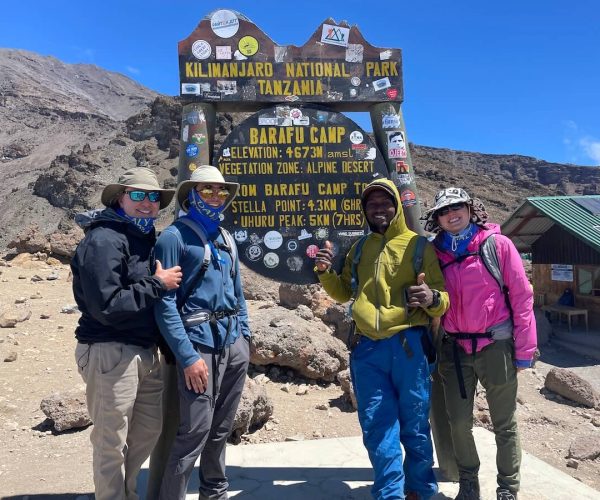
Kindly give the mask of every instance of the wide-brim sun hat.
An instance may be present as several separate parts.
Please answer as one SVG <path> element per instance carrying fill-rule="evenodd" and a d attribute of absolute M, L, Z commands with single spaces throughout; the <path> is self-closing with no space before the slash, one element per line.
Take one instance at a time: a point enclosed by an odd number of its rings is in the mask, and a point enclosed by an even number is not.
<path fill-rule="evenodd" d="M 193 171 L 189 180 L 183 181 L 177 186 L 176 194 L 176 198 L 182 210 L 186 212 L 189 210 L 188 201 L 189 192 L 199 183 L 226 185 L 229 189 L 229 195 L 226 199 L 223 205 L 223 210 L 226 209 L 237 195 L 240 187 L 240 183 L 226 181 L 218 168 L 210 165 L 200 165 Z"/>
<path fill-rule="evenodd" d="M 470 207 L 470 215 L 471 222 L 483 227 L 488 219 L 488 215 L 482 202 L 476 198 L 471 198 L 464 189 L 455 187 L 448 187 L 438 192 L 435 197 L 433 206 L 426 211 L 420 218 L 425 221 L 424 230 L 435 234 L 441 230 L 439 226 L 436 215 L 437 211 L 447 206 L 459 203 L 464 203 Z"/>
<path fill-rule="evenodd" d="M 136 167 L 126 171 L 121 175 L 116 183 L 110 184 L 105 187 L 101 195 L 101 202 L 107 207 L 112 206 L 119 195 L 124 192 L 127 188 L 136 189 L 147 191 L 157 191 L 161 193 L 159 209 L 165 209 L 171 202 L 175 193 L 175 189 L 165 189 L 160 186 L 156 174 L 151 170 L 145 167 Z"/>

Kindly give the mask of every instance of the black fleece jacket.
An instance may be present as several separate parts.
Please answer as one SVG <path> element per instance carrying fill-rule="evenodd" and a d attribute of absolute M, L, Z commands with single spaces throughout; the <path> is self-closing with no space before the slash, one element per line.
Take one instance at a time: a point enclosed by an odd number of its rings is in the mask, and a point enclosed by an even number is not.
<path fill-rule="evenodd" d="M 86 232 L 84 239 L 79 243 L 71 263 L 74 297 L 82 314 L 75 334 L 78 341 L 95 343 L 114 341 L 146 347 L 156 344 L 159 334 L 153 313 L 153 305 L 166 291 L 161 280 L 152 277 L 154 266 L 153 248 L 155 241 L 155 231 L 145 235 L 134 225 L 118 215 L 114 210 L 108 208 L 102 211 L 93 213 L 83 222 L 78 220 Z"/>

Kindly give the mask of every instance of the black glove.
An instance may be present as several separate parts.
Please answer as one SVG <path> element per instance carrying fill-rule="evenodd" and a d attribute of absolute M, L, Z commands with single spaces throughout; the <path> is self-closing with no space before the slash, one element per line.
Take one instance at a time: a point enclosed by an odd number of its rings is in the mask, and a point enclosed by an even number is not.
<path fill-rule="evenodd" d="M 160 334 L 157 344 L 159 349 L 167 364 L 172 365 L 176 365 L 176 359 L 172 351 L 163 337 Z"/>

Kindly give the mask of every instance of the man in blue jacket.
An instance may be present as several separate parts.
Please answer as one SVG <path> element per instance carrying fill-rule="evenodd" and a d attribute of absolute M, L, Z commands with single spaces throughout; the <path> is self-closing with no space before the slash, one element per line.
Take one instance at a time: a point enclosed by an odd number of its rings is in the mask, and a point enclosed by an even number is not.
<path fill-rule="evenodd" d="M 200 456 L 200 499 L 227 499 L 228 482 L 225 473 L 225 447 L 242 393 L 249 360 L 249 345 L 250 333 L 245 299 L 243 294 L 235 243 L 228 233 L 220 228 L 220 216 L 237 194 L 240 184 L 225 181 L 219 169 L 207 165 L 196 168 L 189 181 L 180 182 L 175 196 L 186 214 L 160 234 L 156 247 L 156 256 L 165 266 L 180 265 L 184 276 L 180 289 L 165 295 L 154 310 L 161 332 L 176 358 L 179 401 L 179 424 L 162 479 L 159 498 L 163 500 L 185 499 L 188 485 L 195 461 Z"/>

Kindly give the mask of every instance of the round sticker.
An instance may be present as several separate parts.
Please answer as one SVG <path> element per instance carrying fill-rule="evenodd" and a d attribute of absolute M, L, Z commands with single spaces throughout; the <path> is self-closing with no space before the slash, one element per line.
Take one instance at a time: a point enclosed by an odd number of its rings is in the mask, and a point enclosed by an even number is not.
<path fill-rule="evenodd" d="M 235 13 L 229 10 L 218 10 L 210 18 L 211 28 L 216 35 L 222 38 L 229 38 L 235 35 L 239 28 L 239 20 Z"/>
<path fill-rule="evenodd" d="M 328 238 L 329 232 L 327 228 L 326 228 L 320 227 L 322 228 L 318 228 L 315 232 L 315 238 L 319 240 L 324 240 Z"/>
<path fill-rule="evenodd" d="M 264 245 L 268 248 L 274 250 L 280 247 L 283 242 L 283 238 L 281 234 L 277 231 L 270 231 L 265 234 L 264 239 Z"/>
<path fill-rule="evenodd" d="M 290 256 L 287 260 L 286 262 L 288 267 L 291 271 L 297 272 L 301 271 L 303 263 L 303 262 L 302 258 L 296 255 L 294 256 Z"/>
<path fill-rule="evenodd" d="M 319 247 L 316 245 L 309 245 L 306 250 L 306 254 L 309 258 L 313 259 L 315 258 L 318 251 L 319 251 Z"/>
<path fill-rule="evenodd" d="M 197 169 L 197 165 L 194 163 L 190 163 L 188 166 L 189 171 L 192 172 L 196 170 Z"/>
<path fill-rule="evenodd" d="M 189 157 L 196 157 L 199 151 L 198 147 L 194 144 L 189 144 L 186 148 L 186 155 Z"/>
<path fill-rule="evenodd" d="M 295 240 L 289 240 L 287 243 L 287 247 L 288 251 L 293 252 L 298 249 L 298 242 Z"/>
<path fill-rule="evenodd" d="M 412 206 L 416 204 L 416 197 L 415 193 L 409 190 L 406 190 L 401 193 L 402 206 L 404 207 L 408 207 Z"/>
<path fill-rule="evenodd" d="M 352 131 L 349 137 L 350 141 L 354 144 L 359 144 L 363 142 L 363 134 L 359 131 Z"/>
<path fill-rule="evenodd" d="M 206 59 L 211 55 L 212 51 L 210 44 L 204 40 L 198 40 L 193 43 L 192 48 L 192 53 L 196 58 L 201 60 Z"/>
<path fill-rule="evenodd" d="M 296 119 L 298 119 L 302 117 L 302 112 L 301 110 L 297 108 L 294 108 L 290 110 L 290 114 L 291 118 Z"/>
<path fill-rule="evenodd" d="M 263 252 L 260 246 L 256 245 L 250 245 L 246 250 L 246 255 L 250 261 L 258 261 L 262 256 Z"/>
<path fill-rule="evenodd" d="M 268 268 L 274 268 L 278 266 L 279 262 L 279 257 L 276 253 L 272 252 L 268 252 L 270 253 L 265 254 L 263 261 L 264 265 Z"/>
<path fill-rule="evenodd" d="M 359 86 L 361 82 L 360 78 L 356 76 L 355 76 L 351 78 L 351 84 L 354 86 Z"/>
<path fill-rule="evenodd" d="M 249 36 L 245 36 L 240 39 L 238 46 L 241 53 L 246 56 L 251 56 L 257 53 L 259 48 L 259 44 L 256 38 Z"/>

